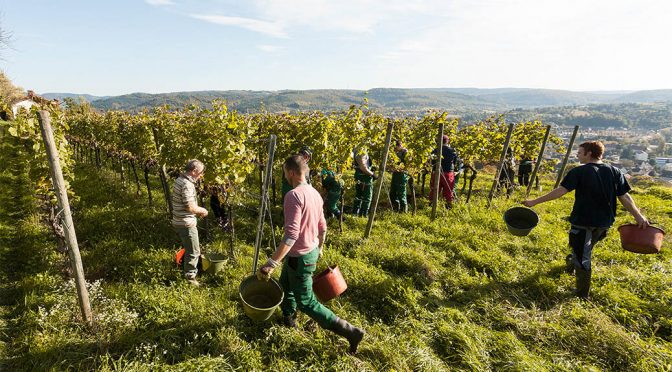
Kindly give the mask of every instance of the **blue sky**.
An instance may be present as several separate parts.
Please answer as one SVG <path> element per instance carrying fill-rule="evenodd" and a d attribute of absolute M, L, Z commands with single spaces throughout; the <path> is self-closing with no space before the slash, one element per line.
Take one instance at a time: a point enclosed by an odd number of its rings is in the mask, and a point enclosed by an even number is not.
<path fill-rule="evenodd" d="M 135 92 L 160 92 L 239 89 L 260 90 L 335 88 L 366 89 L 377 87 L 524 87 L 581 90 L 627 90 L 672 88 L 672 21 L 672 1 L 662 0 L 565 0 L 257 0 L 237 1 L 219 0 L 0 0 L 0 26 L 12 34 L 11 49 L 2 51 L 1 68 L 17 85 L 40 92 L 65 92 L 113 95 Z"/>

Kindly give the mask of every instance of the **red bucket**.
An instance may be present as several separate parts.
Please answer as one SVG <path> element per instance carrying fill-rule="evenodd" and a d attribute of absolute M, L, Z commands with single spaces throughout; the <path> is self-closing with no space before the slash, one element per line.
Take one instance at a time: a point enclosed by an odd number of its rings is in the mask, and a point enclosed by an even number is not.
<path fill-rule="evenodd" d="M 641 229 L 635 224 L 626 224 L 618 227 L 619 232 L 623 249 L 636 253 L 643 254 L 648 254 L 659 253 L 661 248 L 665 232 L 661 229 L 653 226 L 649 226 L 645 229 Z"/>
<path fill-rule="evenodd" d="M 326 269 L 313 277 L 313 290 L 318 299 L 323 302 L 326 302 L 341 295 L 347 288 L 347 284 L 337 264 L 334 266 L 330 266 Z"/>
<path fill-rule="evenodd" d="M 175 260 L 176 264 L 178 267 L 182 267 L 182 263 L 185 252 L 185 248 L 181 247 L 181 249 L 176 252 L 175 256 Z"/>

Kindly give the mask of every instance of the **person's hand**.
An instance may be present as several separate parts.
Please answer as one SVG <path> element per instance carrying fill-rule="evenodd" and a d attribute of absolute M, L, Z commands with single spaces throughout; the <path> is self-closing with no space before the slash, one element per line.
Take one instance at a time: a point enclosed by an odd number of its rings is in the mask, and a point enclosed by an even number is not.
<path fill-rule="evenodd" d="M 199 215 L 202 219 L 203 218 L 207 217 L 209 213 L 207 209 L 205 208 L 201 208 L 199 212 Z"/>
<path fill-rule="evenodd" d="M 647 218 L 640 214 L 641 215 L 635 216 L 636 222 L 639 227 L 639 228 L 643 229 L 649 226 L 650 224 L 650 223 L 647 219 Z"/>
<path fill-rule="evenodd" d="M 536 203 L 535 204 L 533 200 L 526 200 L 522 202 L 523 205 L 527 207 L 533 207 Z"/>
<path fill-rule="evenodd" d="M 271 265 L 267 264 L 265 264 L 259 268 L 256 274 L 257 278 L 264 281 L 269 281 L 271 277 L 271 273 L 272 273 L 274 269 Z"/>

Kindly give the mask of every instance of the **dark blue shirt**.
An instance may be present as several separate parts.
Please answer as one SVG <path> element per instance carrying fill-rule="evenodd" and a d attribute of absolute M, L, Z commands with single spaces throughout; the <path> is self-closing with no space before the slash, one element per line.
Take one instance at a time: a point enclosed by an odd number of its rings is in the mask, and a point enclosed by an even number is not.
<path fill-rule="evenodd" d="M 455 150 L 451 147 L 447 145 L 442 145 L 442 159 L 441 164 L 443 173 L 450 172 L 454 172 L 458 170 L 460 161 Z M 436 159 L 432 159 L 432 166 L 435 166 L 436 162 Z M 431 153 L 435 156 L 438 154 L 436 149 Z"/>
<path fill-rule="evenodd" d="M 610 165 L 604 164 L 587 163 L 570 170 L 561 182 L 561 186 L 570 191 L 575 190 L 575 202 L 569 220 L 574 225 L 594 227 L 610 227 L 615 221 L 617 197 L 628 193 L 631 189 L 622 172 Z"/>

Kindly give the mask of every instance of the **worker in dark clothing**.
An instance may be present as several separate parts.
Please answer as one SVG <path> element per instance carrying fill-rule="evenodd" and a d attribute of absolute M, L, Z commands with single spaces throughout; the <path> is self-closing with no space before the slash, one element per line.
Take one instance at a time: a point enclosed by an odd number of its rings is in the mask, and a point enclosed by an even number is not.
<path fill-rule="evenodd" d="M 506 190 L 507 198 L 513 194 L 515 186 L 515 159 L 512 152 L 511 148 L 508 148 L 507 151 L 504 163 L 503 163 L 499 178 L 497 185 L 497 191 L 500 192 L 504 187 Z"/>
<path fill-rule="evenodd" d="M 566 257 L 567 269 L 568 273 L 576 275 L 576 296 L 583 298 L 588 297 L 591 283 L 591 259 L 594 246 L 606 236 L 608 230 L 615 221 L 615 216 L 617 209 L 616 200 L 618 199 L 628 212 L 632 214 L 640 228 L 646 228 L 650 223 L 636 206 L 634 201 L 628 193 L 631 189 L 623 174 L 616 168 L 601 161 L 605 146 L 599 141 L 589 141 L 581 144 L 578 149 L 577 156 L 582 165 L 570 170 L 562 181 L 559 187 L 540 197 L 532 200 L 526 200 L 522 203 L 528 207 L 556 199 L 571 191 L 575 190 L 575 201 L 569 219 L 571 226 L 569 232 L 569 245 L 573 252 Z"/>
<path fill-rule="evenodd" d="M 334 172 L 324 168 L 321 172 L 322 182 L 323 189 L 327 192 L 325 206 L 324 205 L 326 218 L 333 217 L 339 218 L 341 213 L 340 208 L 340 198 L 343 186 L 343 182 L 341 179 L 337 179 Z"/>
<path fill-rule="evenodd" d="M 408 150 L 404 147 L 401 140 L 396 140 L 395 153 L 398 159 L 398 164 L 392 166 L 395 168 L 392 174 L 391 185 L 389 194 L 393 210 L 400 212 L 407 212 L 407 187 L 409 176 L 407 172 L 402 169 L 406 156 Z"/>
<path fill-rule="evenodd" d="M 430 195 L 435 195 L 434 192 L 441 192 L 445 200 L 447 209 L 451 209 L 454 198 L 455 178 L 455 172 L 457 171 L 460 161 L 456 152 L 449 144 L 449 137 L 445 135 L 442 138 L 441 170 L 439 181 L 439 190 L 434 190 L 436 172 L 432 172 Z M 435 149 L 432 153 L 432 170 L 434 170 L 438 156 L 438 151 Z"/>
<path fill-rule="evenodd" d="M 532 174 L 534 162 L 528 157 L 523 157 L 523 158 L 519 165 L 518 170 L 518 181 L 519 185 L 524 186 L 528 186 L 530 182 L 531 172 Z"/>

